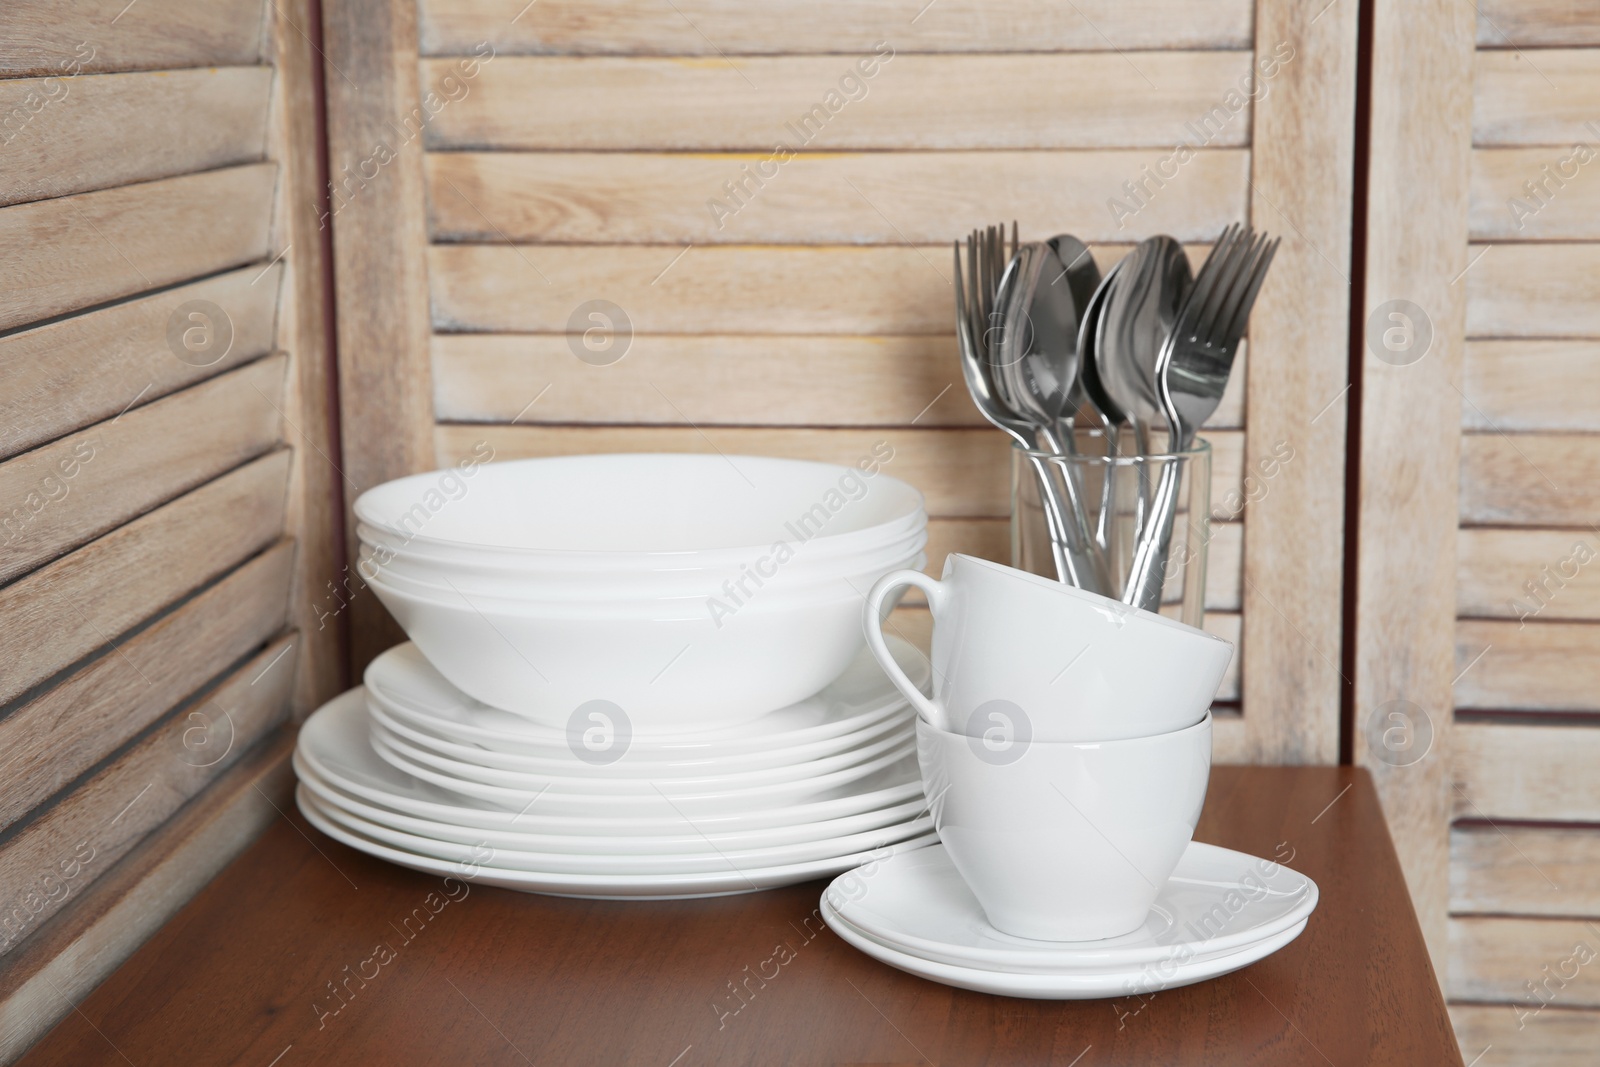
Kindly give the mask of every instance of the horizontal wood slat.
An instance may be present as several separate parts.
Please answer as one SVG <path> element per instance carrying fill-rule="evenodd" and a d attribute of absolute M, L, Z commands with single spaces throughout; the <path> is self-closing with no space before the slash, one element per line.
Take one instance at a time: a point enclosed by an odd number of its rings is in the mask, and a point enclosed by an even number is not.
<path fill-rule="evenodd" d="M 1600 521 L 1600 436 L 1565 434 L 1463 434 L 1461 445 L 1460 513 L 1462 523 L 1527 526 L 1588 526 Z"/>
<path fill-rule="evenodd" d="M 1571 712 L 1600 710 L 1600 623 L 1575 622 L 1462 620 L 1457 624 L 1456 659 L 1460 676 L 1453 688 L 1458 709 Z"/>
<path fill-rule="evenodd" d="M 1481 340 L 1467 343 L 1464 360 L 1462 422 L 1466 430 L 1527 431 L 1600 431 L 1600 407 L 1592 401 L 1600 386 L 1600 341 L 1536 341 Z"/>
<path fill-rule="evenodd" d="M 1600 731 L 1586 726 L 1559 726 L 1466 722 L 1453 727 L 1452 800 L 1457 818 L 1600 822 L 1600 779 L 1593 770 L 1600 762 Z"/>
<path fill-rule="evenodd" d="M 1531 1019 L 1521 1018 L 1513 1005 L 1450 1004 L 1449 1011 L 1458 1041 L 1466 1056 L 1482 1056 L 1472 1067 L 1592 1067 L 1595 1047 L 1600 1046 L 1600 1011 L 1575 1010 L 1552 1006 Z"/>
<path fill-rule="evenodd" d="M 66 6 L 53 0 L 8 0 L 0 10 L 0 75 L 68 73 L 76 63 L 89 72 L 248 64 L 258 61 L 262 50 L 263 0 L 209 0 L 198 4 L 190 0 L 78 0 Z"/>
<path fill-rule="evenodd" d="M 897 55 L 885 62 L 879 55 L 741 57 L 731 62 L 761 90 L 755 94 L 722 62 L 685 62 L 682 58 L 497 57 L 469 77 L 458 59 L 424 60 L 423 87 L 450 101 L 425 128 L 430 149 L 711 150 L 772 152 L 779 143 L 792 150 L 845 149 L 1171 148 L 1180 142 L 1219 147 L 1248 145 L 1251 123 L 1248 87 L 1253 57 L 1242 51 L 1102 53 L 945 56 Z M 1137 92 L 1107 93 L 1104 88 L 1129 78 L 1131 61 L 1152 80 Z M 555 101 L 560 107 L 528 107 L 529 101 Z"/>
<path fill-rule="evenodd" d="M 1474 144 L 1486 146 L 1540 145 L 1569 147 L 1577 142 L 1593 142 L 1596 133 L 1586 124 L 1596 120 L 1593 103 L 1600 91 L 1600 55 L 1585 49 L 1546 49 L 1532 55 L 1514 50 L 1477 52 L 1474 88 Z"/>
<path fill-rule="evenodd" d="M 1600 537 L 1587 530 L 1522 530 L 1470 528 L 1459 531 L 1457 554 L 1457 613 L 1462 616 L 1542 620 L 1571 619 L 1600 620 Z M 1600 707 L 1600 693 L 1596 694 L 1595 706 Z"/>
<path fill-rule="evenodd" d="M 452 465 L 484 443 L 499 460 L 539 456 L 632 452 L 719 452 L 725 455 L 773 455 L 852 465 L 882 441 L 894 450 L 893 458 L 881 466 L 886 473 L 909 482 L 925 494 L 928 513 L 936 517 L 1008 517 L 1010 512 L 1009 442 L 994 430 L 838 430 L 674 427 L 608 428 L 441 424 L 436 431 L 437 463 L 442 466 Z M 1243 433 L 1223 431 L 1209 435 L 1213 448 L 1212 500 L 1215 508 L 1242 483 Z"/>
<path fill-rule="evenodd" d="M 1587 4 L 1570 0 L 1482 0 L 1477 6 L 1477 41 L 1480 48 L 1555 47 L 1585 45 L 1600 45 L 1600 11 Z"/>
<path fill-rule="evenodd" d="M 1600 827 L 1549 828 L 1509 825 L 1489 826 L 1456 826 L 1451 833 L 1451 911 L 1458 913 L 1501 913 L 1555 916 L 1600 916 Z"/>
<path fill-rule="evenodd" d="M 263 159 L 272 69 L 258 66 L 40 78 L 0 81 L 0 138 L 8 165 L 0 174 L 0 204 L 43 199 Z"/>
<path fill-rule="evenodd" d="M 431 343 L 436 416 L 442 421 L 541 424 L 666 423 L 841 426 L 986 426 L 962 384 L 955 336 L 706 336 L 640 335 L 630 338 L 622 359 L 605 365 L 590 364 L 574 353 L 585 350 L 581 336 L 549 334 L 435 334 Z M 1221 405 L 1207 424 L 1207 431 L 1242 427 L 1246 353 L 1242 346 Z"/>
<path fill-rule="evenodd" d="M 214 676 L 220 666 L 238 661 L 284 628 L 294 553 L 293 544 L 285 541 L 249 561 L 174 611 L 121 644 L 116 654 L 105 655 L 0 720 L 0 776 L 7 784 L 0 796 L 0 829 L 10 825 L 151 723 Z"/>
<path fill-rule="evenodd" d="M 695 0 L 660 6 L 648 0 L 625 0 L 607 5 L 603 18 L 585 0 L 542 0 L 536 18 L 518 14 L 517 6 L 498 0 L 421 0 L 421 50 L 428 55 L 468 54 L 483 41 L 503 53 L 645 53 L 706 56 L 708 64 L 739 53 L 870 52 L 883 39 L 902 52 L 1087 51 L 1169 48 L 1239 49 L 1251 46 L 1252 8 L 1245 0 L 1202 0 L 1176 5 L 1160 0 L 1080 0 L 1064 6 L 1045 0 L 1014 0 L 1001 9 L 981 0 L 944 0 L 921 11 L 856 3 L 851 0 L 779 0 L 752 6 L 732 0 Z"/>
<path fill-rule="evenodd" d="M 13 894 L 0 905 L 0 956 L 16 946 L 19 940 L 115 863 L 118 859 L 248 751 L 252 744 L 286 717 L 293 674 L 294 634 L 283 636 L 202 695 L 192 707 L 181 709 L 140 738 L 108 765 L 22 827 L 0 847 L 0 880 Z M 65 883 L 68 891 L 57 896 L 55 890 Z"/>
<path fill-rule="evenodd" d="M 11 459 L 0 465 L 0 469 L 0 581 L 7 581 L 272 448 L 284 438 L 282 409 L 287 357 L 280 355 L 263 359 Z"/>
<path fill-rule="evenodd" d="M 1547 1000 L 1564 1008 L 1600 1007 L 1600 938 L 1600 926 L 1592 922 L 1560 919 L 1467 917 L 1450 920 L 1450 959 L 1445 986 L 1447 996 L 1464 1000 L 1512 1002 L 1531 1012 Z M 1537 1025 L 1537 1018 L 1529 1018 L 1529 1025 Z M 1526 987 L 1532 981 L 1537 993 Z"/>
<path fill-rule="evenodd" d="M 10 955 L 0 977 L 0 1061 L 10 1062 L 72 1010 L 74 1005 L 157 930 L 292 803 L 293 774 L 289 763 L 295 740 L 293 730 L 280 728 L 228 769 L 83 892 Z"/>
<path fill-rule="evenodd" d="M 282 532 L 290 452 L 284 449 L 254 461 L 143 516 L 0 590 L 0 706 L 112 641 L 142 620 L 269 545 Z"/>
<path fill-rule="evenodd" d="M 1600 182 L 1588 181 L 1585 169 L 1600 170 L 1600 150 L 1592 145 L 1582 150 L 1570 143 L 1557 147 L 1477 149 L 1473 152 L 1469 217 L 1470 237 L 1480 241 L 1594 240 L 1600 237 Z M 1579 141 L 1600 140 L 1594 133 L 1584 132 Z"/>
<path fill-rule="evenodd" d="M 1510 337 L 1600 337 L 1600 303 L 1592 298 L 1600 286 L 1600 244 L 1569 242 L 1553 244 L 1527 244 L 1473 245 L 1469 250 L 1469 267 L 1464 275 L 1468 287 L 1467 334 L 1473 338 Z"/>
<path fill-rule="evenodd" d="M 0 243 L 8 252 L 0 261 L 0 330 L 240 265 L 267 256 L 272 197 L 277 165 L 265 162 L 0 209 Z"/>
<path fill-rule="evenodd" d="M 283 266 L 249 267 L 0 338 L 0 457 L 12 455 L 116 415 L 135 402 L 146 403 L 271 351 L 278 295 Z M 184 331 L 203 324 L 185 317 L 191 312 L 210 313 L 220 327 L 212 336 L 213 351 L 184 347 Z M 190 334 L 190 341 L 206 340 L 201 334 Z"/>
<path fill-rule="evenodd" d="M 600 298 L 621 306 L 634 333 L 700 334 L 953 334 L 952 246 L 942 244 L 924 247 L 873 247 L 713 246 L 709 247 L 434 245 L 428 251 L 433 324 L 439 331 L 563 333 L 584 320 L 578 305 Z M 1130 245 L 1092 247 L 1103 271 L 1119 260 Z M 1198 262 L 1209 252 L 1204 245 L 1189 248 L 1191 259 Z"/>
<path fill-rule="evenodd" d="M 1247 211 L 1249 152 L 1236 149 L 1206 149 L 1163 178 L 1145 179 L 1141 169 L 1153 163 L 1151 151 L 889 152 L 806 154 L 780 165 L 751 155 L 596 153 L 449 153 L 428 155 L 430 231 L 435 240 L 738 244 L 936 244 L 995 219 L 1017 219 L 1025 235 L 1045 237 L 1068 219 L 1084 241 L 1116 241 L 1141 230 L 1170 233 L 1184 241 L 1208 239 Z M 1147 181 L 1145 198 L 1126 193 L 1122 183 Z"/>

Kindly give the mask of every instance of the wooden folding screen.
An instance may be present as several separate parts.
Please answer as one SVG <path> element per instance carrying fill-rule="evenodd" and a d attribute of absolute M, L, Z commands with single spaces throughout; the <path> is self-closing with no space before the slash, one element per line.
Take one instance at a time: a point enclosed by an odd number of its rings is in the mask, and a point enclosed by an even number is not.
<path fill-rule="evenodd" d="M 1373 44 L 1371 183 L 1366 290 L 1367 344 L 1362 380 L 1355 755 L 1377 773 L 1391 825 L 1452 1009 L 1466 1060 L 1481 1064 L 1590 1063 L 1600 1043 L 1600 728 L 1600 604 L 1597 476 L 1600 472 L 1600 244 L 1600 22 L 1591 6 L 1530 0 L 1488 0 L 1477 5 L 1377 5 Z"/>
<path fill-rule="evenodd" d="M 952 550 L 1006 559 L 1009 474 L 1006 439 L 982 424 L 961 387 L 953 335 L 950 240 L 976 225 L 1017 218 L 1028 238 L 1070 229 L 1090 241 L 1107 266 L 1138 236 L 1165 231 L 1201 247 L 1232 220 L 1250 220 L 1286 240 L 1251 327 L 1248 369 L 1207 433 L 1216 455 L 1208 626 L 1242 646 L 1222 695 L 1221 758 L 1332 762 L 1337 756 L 1355 4 L 1317 8 L 1287 0 L 1117 3 L 764 4 L 441 0 L 329 0 L 329 102 L 346 470 L 358 486 L 455 460 L 475 448 L 498 458 L 598 451 L 659 450 L 763 453 L 850 462 L 882 443 L 894 453 L 884 469 L 923 488 L 931 516 L 930 568 Z M 359 606 L 357 664 L 393 639 L 370 595 Z M 925 636 L 927 613 L 910 608 L 896 625 Z"/>
<path fill-rule="evenodd" d="M 321 249 L 318 236 L 314 62 L 304 34 L 305 3 L 255 0 L 85 0 L 72 4 L 11 0 L 0 8 L 0 530 L 0 1060 L 8 1060 L 63 1014 L 287 804 L 287 718 L 335 692 L 343 677 L 342 650 L 324 619 L 336 557 Z"/>

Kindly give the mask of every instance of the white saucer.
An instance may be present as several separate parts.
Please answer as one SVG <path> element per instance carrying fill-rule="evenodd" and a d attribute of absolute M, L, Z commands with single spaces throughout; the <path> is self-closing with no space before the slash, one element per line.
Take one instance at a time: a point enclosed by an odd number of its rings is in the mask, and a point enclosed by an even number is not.
<path fill-rule="evenodd" d="M 895 857 L 840 876 L 824 892 L 822 913 L 839 935 L 874 958 L 930 979 L 970 989 L 1014 996 L 1071 999 L 1126 995 L 1188 984 L 1235 970 L 1272 953 L 1298 935 L 1318 901 L 1317 887 L 1309 878 L 1269 861 L 1201 843 L 1191 843 L 1143 928 L 1120 937 L 1091 942 L 1045 942 L 1013 937 L 995 930 L 940 845 Z"/>
<path fill-rule="evenodd" d="M 853 868 L 876 856 L 891 856 L 900 849 L 919 848 L 936 839 L 931 832 L 902 843 L 835 858 L 777 866 L 710 873 L 633 875 L 572 875 L 514 871 L 492 866 L 493 850 L 480 850 L 476 855 L 483 858 L 474 865 L 423 856 L 390 847 L 352 831 L 330 818 L 306 789 L 297 789 L 297 802 L 302 813 L 319 830 L 350 847 L 401 866 L 433 874 L 453 876 L 481 884 L 550 895 L 596 899 L 678 899 L 739 894 L 784 886 Z"/>
<path fill-rule="evenodd" d="M 902 710 L 905 701 L 869 654 L 864 650 L 837 680 L 812 697 L 749 722 L 701 734 L 637 735 L 631 739 L 626 761 L 734 759 L 740 771 L 832 755 L 857 743 L 850 735 Z M 494 750 L 580 764 L 573 773 L 582 774 L 586 767 L 571 752 L 566 732 L 537 725 L 517 715 L 480 704 L 448 683 L 410 643 L 386 651 L 368 666 L 364 679 L 373 699 L 393 715 L 441 737 Z M 925 688 L 931 672 L 926 658 L 910 644 L 891 638 L 889 646 L 912 681 Z"/>
<path fill-rule="evenodd" d="M 682 811 L 665 801 L 643 816 L 603 811 L 584 804 L 577 815 L 549 809 L 542 798 L 513 811 L 458 795 L 401 771 L 377 756 L 369 742 L 369 722 L 364 689 L 357 687 L 335 698 L 308 718 L 301 728 L 294 762 L 343 792 L 397 812 L 463 826 L 537 833 L 618 836 L 682 835 L 690 831 L 709 835 L 799 826 L 857 816 L 914 801 L 924 803 L 917 762 L 913 755 L 802 803 L 727 811 L 717 814 Z"/>

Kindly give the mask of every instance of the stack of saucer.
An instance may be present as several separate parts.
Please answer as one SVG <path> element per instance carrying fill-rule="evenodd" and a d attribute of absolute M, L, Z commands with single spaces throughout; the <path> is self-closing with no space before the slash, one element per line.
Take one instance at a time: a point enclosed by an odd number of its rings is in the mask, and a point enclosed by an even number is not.
<path fill-rule="evenodd" d="M 629 737 L 597 710 L 578 732 L 553 729 L 480 703 L 456 690 L 409 643 L 386 652 L 369 666 L 364 686 L 340 696 L 306 721 L 295 757 L 301 810 L 316 827 L 352 847 L 417 870 L 471 877 L 481 883 L 561 895 L 606 898 L 666 898 L 748 892 L 832 874 L 935 840 L 914 755 L 913 714 L 866 653 L 816 696 L 740 724 L 698 732 Z M 927 662 L 910 645 L 895 642 L 896 659 L 919 685 L 927 682 Z"/>

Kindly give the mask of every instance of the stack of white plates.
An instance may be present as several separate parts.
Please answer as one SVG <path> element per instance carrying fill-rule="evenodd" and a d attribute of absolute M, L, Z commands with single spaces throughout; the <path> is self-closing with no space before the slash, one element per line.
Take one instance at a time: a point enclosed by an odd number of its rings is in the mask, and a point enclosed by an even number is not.
<path fill-rule="evenodd" d="M 601 731 L 604 743 L 481 704 L 449 684 L 411 644 L 381 655 L 368 669 L 365 685 L 332 701 L 306 721 L 295 757 L 301 810 L 318 828 L 352 847 L 411 868 L 529 891 L 596 898 L 668 898 L 748 892 L 834 874 L 935 840 L 919 777 L 911 711 L 866 653 L 817 695 L 743 723 L 706 730 L 617 737 L 602 717 L 586 729 Z M 914 648 L 896 641 L 895 657 L 919 686 L 927 682 L 928 664 Z"/>

